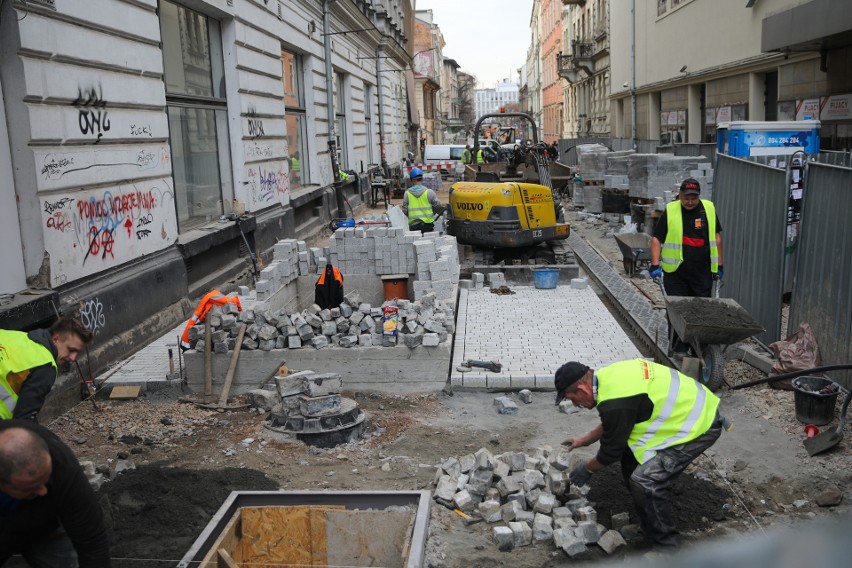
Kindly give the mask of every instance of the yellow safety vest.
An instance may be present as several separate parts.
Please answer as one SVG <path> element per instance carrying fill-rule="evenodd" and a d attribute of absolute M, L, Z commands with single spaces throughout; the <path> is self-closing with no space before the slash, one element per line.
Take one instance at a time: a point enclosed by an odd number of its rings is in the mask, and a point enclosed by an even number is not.
<path fill-rule="evenodd" d="M 300 172 L 300 161 L 298 158 L 292 157 L 291 160 L 291 171 L 296 173 Z"/>
<path fill-rule="evenodd" d="M 483 153 L 484 152 L 480 149 L 477 153 L 477 163 L 485 163 L 485 159 Z"/>
<path fill-rule="evenodd" d="M 344 182 L 348 180 L 349 179 L 349 175 L 344 171 L 343 170 L 339 170 L 338 172 L 340 180 Z"/>
<path fill-rule="evenodd" d="M 652 414 L 648 420 L 635 424 L 628 440 L 628 444 L 638 463 L 643 464 L 653 458 L 658 451 L 689 442 L 704 434 L 714 422 L 720 401 L 713 393 L 693 379 L 673 369 L 641 359 L 635 359 L 612 364 L 597 371 L 598 386 L 597 404 L 610 400 L 644 394 L 648 395 L 654 406 Z"/>
<path fill-rule="evenodd" d="M 426 190 L 419 196 L 414 196 L 411 192 L 407 192 L 408 206 L 408 213 L 409 225 L 419 220 L 425 223 L 434 223 L 433 209 L 428 196 L 428 190 Z"/>
<path fill-rule="evenodd" d="M 667 223 L 667 232 L 666 239 L 662 246 L 660 263 L 663 270 L 670 273 L 675 271 L 683 261 L 683 223 L 682 206 L 680 201 L 673 201 L 666 205 Z M 708 226 L 708 240 L 710 248 L 710 271 L 715 274 L 718 270 L 718 252 L 716 240 L 716 213 L 714 204 L 708 200 L 701 200 L 707 216 Z"/>
<path fill-rule="evenodd" d="M 471 162 L 471 153 L 469 150 L 465 149 L 462 153 L 461 155 L 461 159 L 464 164 L 472 163 Z"/>
<path fill-rule="evenodd" d="M 29 376 L 29 370 L 50 363 L 56 371 L 56 362 L 50 350 L 44 346 L 30 339 L 26 333 L 17 331 L 0 330 L 0 419 L 11 419 L 23 384 Z"/>

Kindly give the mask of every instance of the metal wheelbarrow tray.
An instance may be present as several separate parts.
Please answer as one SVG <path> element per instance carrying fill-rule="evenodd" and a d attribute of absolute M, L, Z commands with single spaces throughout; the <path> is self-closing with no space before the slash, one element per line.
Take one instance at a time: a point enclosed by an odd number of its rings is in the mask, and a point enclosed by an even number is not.
<path fill-rule="evenodd" d="M 639 263 L 650 264 L 650 243 L 651 237 L 643 233 L 626 233 L 622 234 L 615 234 L 614 237 L 622 253 L 625 272 L 630 276 L 632 276 Z"/>
<path fill-rule="evenodd" d="M 715 298 L 668 296 L 666 300 L 667 312 L 673 329 L 685 343 L 708 345 L 708 344 L 727 345 L 733 344 L 764 331 L 764 327 L 760 324 L 742 307 L 734 299 L 724 298 Z"/>

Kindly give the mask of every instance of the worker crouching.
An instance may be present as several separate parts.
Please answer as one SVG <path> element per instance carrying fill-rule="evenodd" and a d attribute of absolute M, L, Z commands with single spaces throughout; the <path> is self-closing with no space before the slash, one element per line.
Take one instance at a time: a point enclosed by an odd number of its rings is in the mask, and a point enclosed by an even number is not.
<path fill-rule="evenodd" d="M 595 372 L 579 362 L 567 362 L 555 373 L 556 400 L 557 406 L 565 397 L 579 407 L 597 408 L 602 423 L 583 436 L 569 438 L 563 442 L 569 451 L 601 441 L 596 457 L 575 466 L 570 475 L 570 482 L 578 486 L 587 485 L 593 473 L 617 461 L 621 462 L 623 475 L 634 500 L 644 533 L 654 544 L 670 547 L 679 546 L 678 532 L 669 513 L 669 498 L 672 482 L 688 465 L 719 438 L 725 420 L 718 414 L 719 398 L 693 379 L 673 369 L 641 359 L 635 359 L 612 364 Z"/>

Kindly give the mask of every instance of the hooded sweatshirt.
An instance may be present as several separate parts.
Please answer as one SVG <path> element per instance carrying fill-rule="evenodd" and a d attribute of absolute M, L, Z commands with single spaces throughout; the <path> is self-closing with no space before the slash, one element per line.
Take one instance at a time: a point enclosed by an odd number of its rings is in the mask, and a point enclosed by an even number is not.
<path fill-rule="evenodd" d="M 441 204 L 433 190 L 429 189 L 424 186 L 418 184 L 411 187 L 407 190 L 402 203 L 402 210 L 405 215 L 408 216 L 408 194 L 410 193 L 415 197 L 420 197 L 424 191 L 427 192 L 429 202 L 432 206 L 434 212 L 440 209 Z"/>

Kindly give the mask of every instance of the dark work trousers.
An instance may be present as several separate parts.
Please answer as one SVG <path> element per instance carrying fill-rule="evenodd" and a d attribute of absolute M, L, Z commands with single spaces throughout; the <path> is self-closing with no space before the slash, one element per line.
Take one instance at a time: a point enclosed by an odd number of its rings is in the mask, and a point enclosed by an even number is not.
<path fill-rule="evenodd" d="M 0 554 L 0 566 L 6 566 L 7 559 L 9 568 L 29 566 L 31 568 L 77 568 L 78 564 L 76 552 L 72 543 L 64 530 L 59 529 L 55 532 L 34 543 L 22 552 L 21 557 Z"/>
<path fill-rule="evenodd" d="M 683 262 L 675 272 L 664 272 L 663 284 L 667 295 L 672 296 L 711 297 L 713 282 L 713 276 L 709 269 L 709 265 L 705 263 Z M 674 338 L 669 349 L 674 352 L 685 353 L 689 348 L 687 344 L 683 343 L 671 329 L 671 323 L 667 315 L 667 320 L 670 332 L 669 336 Z"/>
<path fill-rule="evenodd" d="M 634 500 L 643 530 L 656 544 L 675 547 L 679 545 L 678 532 L 672 520 L 669 510 L 669 498 L 672 482 L 691 462 L 716 442 L 722 432 L 722 419 L 718 416 L 707 432 L 692 441 L 662 450 L 646 463 L 639 465 L 630 451 L 626 451 L 622 459 L 622 471 Z"/>

